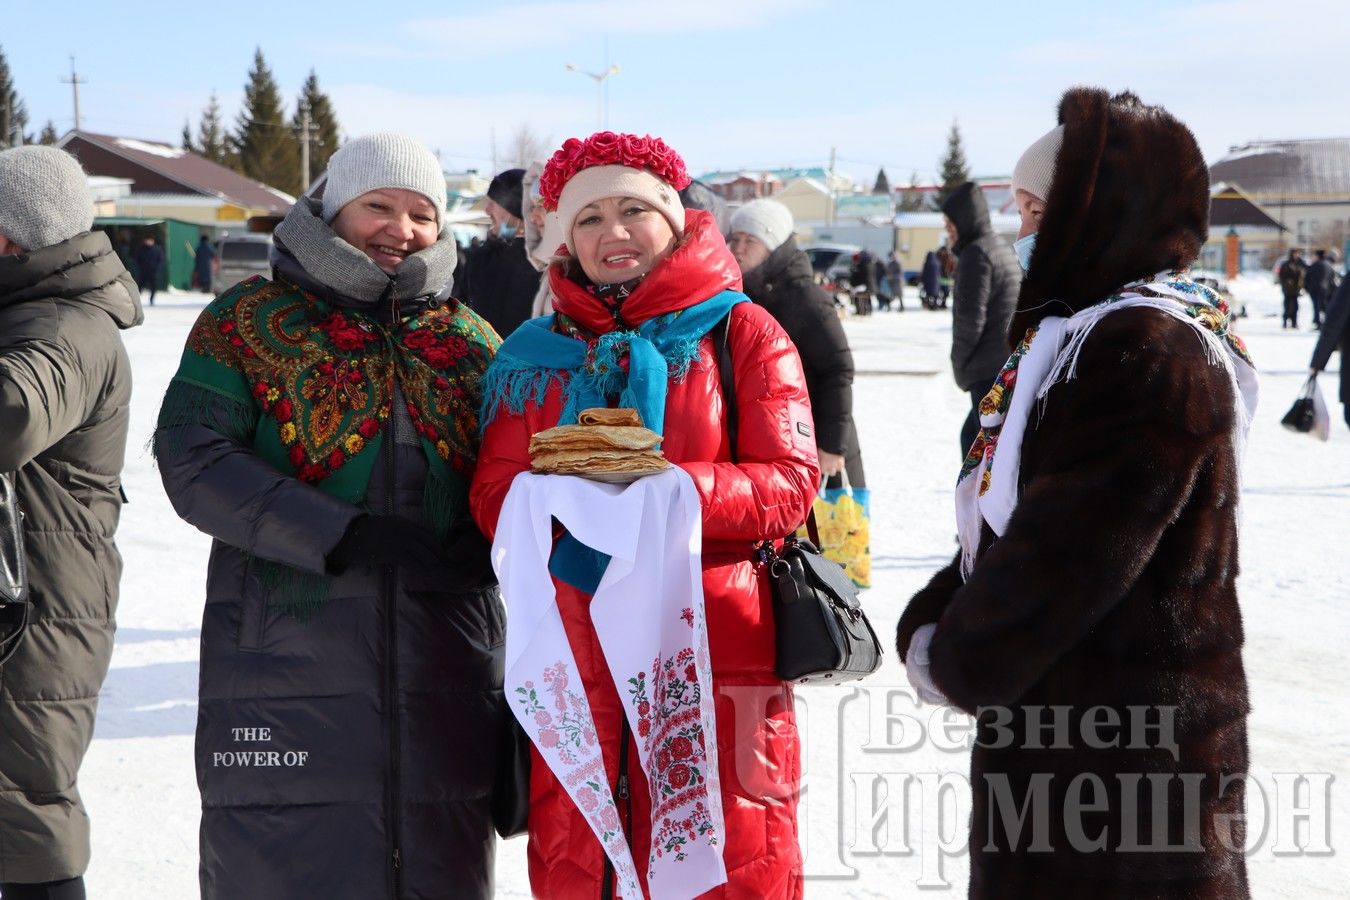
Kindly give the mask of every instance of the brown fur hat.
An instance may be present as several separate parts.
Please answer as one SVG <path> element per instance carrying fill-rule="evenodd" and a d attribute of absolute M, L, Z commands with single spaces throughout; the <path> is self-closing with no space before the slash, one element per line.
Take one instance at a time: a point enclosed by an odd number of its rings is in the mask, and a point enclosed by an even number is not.
<path fill-rule="evenodd" d="M 1210 204 L 1208 169 L 1192 132 L 1161 106 L 1147 106 L 1130 91 L 1111 96 L 1103 89 L 1079 87 L 1067 90 L 1059 103 L 1058 119 L 1065 130 L 1037 239 L 1009 332 L 1009 345 L 1016 346 L 1028 328 L 1049 315 L 1070 315 L 1103 300 L 1126 283 L 1166 270 L 1186 268 L 1195 260 L 1206 239 Z"/>

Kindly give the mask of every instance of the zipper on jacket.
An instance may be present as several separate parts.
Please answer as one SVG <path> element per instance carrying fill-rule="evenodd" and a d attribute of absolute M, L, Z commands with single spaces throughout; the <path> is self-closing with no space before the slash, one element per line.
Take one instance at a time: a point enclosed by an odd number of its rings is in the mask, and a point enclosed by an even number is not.
<path fill-rule="evenodd" d="M 626 715 L 621 712 L 621 729 L 619 749 L 618 773 L 614 790 L 615 799 L 624 801 L 625 812 L 622 814 L 621 825 L 626 842 L 631 844 L 632 824 L 632 805 L 628 772 L 628 749 L 631 733 Z M 612 900 L 614 887 L 615 871 L 609 856 L 605 853 L 601 895 L 601 900 Z"/>
<path fill-rule="evenodd" d="M 398 572 L 394 566 L 385 566 L 383 571 L 386 650 L 386 682 L 385 701 L 387 713 L 389 758 L 388 811 L 392 896 L 396 900 L 401 896 L 401 746 L 399 731 L 398 692 L 398 655 L 397 602 Z M 396 480 L 398 447 L 395 432 L 393 403 L 399 400 L 396 375 L 394 374 L 390 393 L 391 403 L 390 418 L 385 432 L 387 455 L 386 513 L 390 515 L 395 513 L 397 484 Z M 392 303 L 396 314 L 398 304 L 396 298 Z M 391 329 L 398 327 L 396 317 Z"/>

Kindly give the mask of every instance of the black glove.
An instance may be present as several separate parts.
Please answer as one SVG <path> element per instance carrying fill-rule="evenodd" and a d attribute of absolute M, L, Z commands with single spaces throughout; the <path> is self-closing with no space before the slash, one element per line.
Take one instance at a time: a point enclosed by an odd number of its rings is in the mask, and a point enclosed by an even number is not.
<path fill-rule="evenodd" d="M 333 574 L 342 574 L 350 568 L 386 565 L 439 572 L 449 574 L 446 557 L 436 537 L 427 527 L 401 517 L 366 514 L 353 520 L 337 544 L 326 557 L 328 569 Z"/>
<path fill-rule="evenodd" d="M 489 587 L 497 583 L 496 575 L 491 563 L 491 544 L 482 534 L 471 519 L 465 518 L 451 526 L 445 543 L 448 562 L 452 575 L 452 582 L 466 590 L 475 590 Z"/>

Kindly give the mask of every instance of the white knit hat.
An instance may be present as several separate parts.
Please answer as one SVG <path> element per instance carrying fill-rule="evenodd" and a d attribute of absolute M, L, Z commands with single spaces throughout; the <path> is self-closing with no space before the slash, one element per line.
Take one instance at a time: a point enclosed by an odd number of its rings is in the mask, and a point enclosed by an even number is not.
<path fill-rule="evenodd" d="M 793 233 L 793 218 L 789 209 L 780 202 L 766 198 L 750 201 L 735 211 L 732 216 L 730 226 L 730 233 L 743 232 L 759 240 L 772 252 L 784 243 Z"/>
<path fill-rule="evenodd" d="M 435 155 L 419 142 L 400 134 L 386 132 L 367 135 L 344 143 L 330 158 L 322 198 L 322 218 L 330 224 L 346 204 L 371 190 L 393 188 L 414 191 L 426 197 L 436 210 L 437 221 L 442 232 L 446 225 L 445 211 L 447 200 L 445 176 Z"/>
<path fill-rule="evenodd" d="M 1063 140 L 1064 126 L 1058 125 L 1031 144 L 1019 159 L 1014 167 L 1011 185 L 1014 193 L 1018 190 L 1024 190 L 1042 201 L 1047 200 L 1053 179 L 1057 156 Z"/>
<path fill-rule="evenodd" d="M 26 251 L 36 251 L 62 242 L 91 229 L 94 216 L 94 204 L 85 173 L 76 159 L 65 151 L 42 145 L 25 145 L 0 152 L 0 233 Z"/>
<path fill-rule="evenodd" d="M 570 253 L 576 254 L 572 233 L 576 219 L 584 207 L 601 199 L 612 197 L 626 197 L 643 201 L 659 211 L 668 219 L 676 235 L 683 235 L 685 224 L 685 211 L 676 189 L 648 171 L 621 165 L 600 165 L 583 169 L 572 176 L 566 183 L 559 197 L 557 214 L 563 237 Z"/>

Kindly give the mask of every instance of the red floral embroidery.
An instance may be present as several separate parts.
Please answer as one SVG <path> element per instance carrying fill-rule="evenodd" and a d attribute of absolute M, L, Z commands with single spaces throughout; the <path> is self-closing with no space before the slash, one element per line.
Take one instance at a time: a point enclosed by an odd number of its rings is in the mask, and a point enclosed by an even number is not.
<path fill-rule="evenodd" d="M 670 657 L 654 660 L 650 670 L 628 679 L 630 702 L 637 716 L 636 731 L 643 739 L 648 756 L 648 778 L 653 798 L 653 818 L 662 817 L 662 824 L 653 836 L 654 858 L 670 852 L 680 861 L 686 857 L 686 845 L 700 835 L 706 835 L 710 844 L 718 843 L 710 812 L 695 793 L 706 785 L 707 768 L 711 763 L 707 755 L 700 703 L 702 691 L 692 649 L 684 648 Z M 675 819 L 670 815 L 688 806 L 692 800 L 695 812 L 691 818 Z M 684 609 L 679 616 L 692 629 L 692 610 Z"/>
<path fill-rule="evenodd" d="M 545 208 L 551 211 L 556 210 L 564 186 L 578 171 L 595 166 L 618 165 L 648 171 L 678 191 L 686 187 L 691 181 L 682 158 L 660 138 L 603 131 L 596 133 L 585 139 L 569 138 L 549 161 L 540 177 L 539 188 Z"/>

